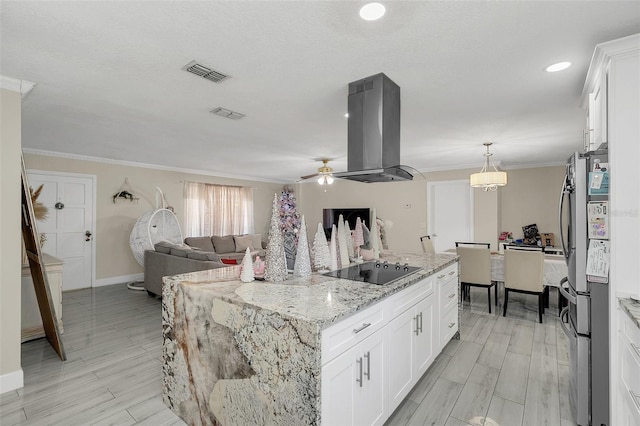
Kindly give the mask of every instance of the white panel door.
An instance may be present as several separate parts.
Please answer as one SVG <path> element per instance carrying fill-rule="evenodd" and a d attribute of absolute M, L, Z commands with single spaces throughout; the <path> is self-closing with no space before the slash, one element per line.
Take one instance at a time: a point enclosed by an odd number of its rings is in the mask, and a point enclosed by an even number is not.
<path fill-rule="evenodd" d="M 382 425 L 388 416 L 387 410 L 385 408 L 387 398 L 386 395 L 387 385 L 385 375 L 385 369 L 388 344 L 387 342 L 387 332 L 381 331 L 370 336 L 359 345 L 359 354 L 362 364 L 362 385 L 356 384 L 355 389 L 354 425 L 370 426 L 377 425 Z"/>
<path fill-rule="evenodd" d="M 354 425 L 354 413 L 356 402 L 355 388 L 360 384 L 355 382 L 359 377 L 361 364 L 357 362 L 359 354 L 357 345 L 322 367 L 321 399 L 322 425 Z"/>
<path fill-rule="evenodd" d="M 389 411 L 393 412 L 400 404 L 412 388 L 415 380 L 413 369 L 414 362 L 413 358 L 414 354 L 413 346 L 418 324 L 414 308 L 412 307 L 391 321 L 388 326 L 389 342 L 389 394 L 390 404 Z"/>
<path fill-rule="evenodd" d="M 91 287 L 93 275 L 93 236 L 94 232 L 93 215 L 94 198 L 93 189 L 93 178 L 43 172 L 28 172 L 29 185 L 35 189 L 40 185 L 45 184 L 38 200 L 48 208 L 48 217 L 44 220 L 37 223 L 38 232 L 47 239 L 42 246 L 42 251 L 63 260 L 63 291 Z"/>
<path fill-rule="evenodd" d="M 432 294 L 417 304 L 415 308 L 416 316 L 418 317 L 419 333 L 415 337 L 415 352 L 414 356 L 415 364 L 414 369 L 415 375 L 418 380 L 427 370 L 435 358 L 434 351 L 434 331 L 437 332 L 436 317 L 434 311 L 435 294 Z"/>
<path fill-rule="evenodd" d="M 455 241 L 473 241 L 473 193 L 468 180 L 458 180 L 454 181 L 439 181 L 429 182 L 427 189 L 428 232 L 432 237 L 436 252 L 441 252 L 451 248 L 455 248 Z"/>

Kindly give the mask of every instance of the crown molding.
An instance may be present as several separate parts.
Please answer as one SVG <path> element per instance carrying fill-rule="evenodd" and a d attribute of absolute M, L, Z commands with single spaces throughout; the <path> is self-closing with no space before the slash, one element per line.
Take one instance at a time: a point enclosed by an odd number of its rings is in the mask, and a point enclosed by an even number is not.
<path fill-rule="evenodd" d="M 29 94 L 36 84 L 32 82 L 25 80 L 21 80 L 9 77 L 0 74 L 0 88 L 3 89 L 8 90 L 22 94 L 22 98 L 24 98 Z"/>
<path fill-rule="evenodd" d="M 554 162 L 536 163 L 520 165 L 504 166 L 501 161 L 494 164 L 498 167 L 500 171 L 523 169 L 546 167 L 563 166 L 567 163 L 564 161 L 557 161 L 559 162 Z M 447 167 L 430 168 L 426 169 L 420 170 L 421 173 L 440 172 L 446 171 L 475 169 L 478 172 L 480 168 L 477 163 L 473 164 L 467 164 L 455 165 Z"/>
<path fill-rule="evenodd" d="M 582 108 L 586 108 L 588 105 L 589 94 L 592 93 L 597 82 L 608 61 L 614 57 L 632 53 L 640 49 L 640 34 L 636 34 L 602 43 L 596 45 L 594 51 L 587 74 L 581 95 L 580 104 Z"/>
<path fill-rule="evenodd" d="M 175 167 L 169 166 L 112 159 L 100 157 L 82 155 L 22 147 L 23 153 L 37 155 L 52 157 L 64 158 L 83 161 L 88 161 L 134 167 L 182 173 L 225 178 L 249 181 L 282 184 L 290 183 L 289 181 L 268 179 L 253 176 L 222 173 L 203 170 Z"/>

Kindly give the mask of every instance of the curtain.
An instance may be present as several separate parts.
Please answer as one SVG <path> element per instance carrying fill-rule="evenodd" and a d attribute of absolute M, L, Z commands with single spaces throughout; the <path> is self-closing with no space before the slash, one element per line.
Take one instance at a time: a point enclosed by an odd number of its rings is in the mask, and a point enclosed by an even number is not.
<path fill-rule="evenodd" d="M 253 189 L 249 187 L 226 186 L 192 182 L 185 182 L 184 187 L 185 213 L 185 236 L 237 235 L 254 233 L 253 206 Z"/>

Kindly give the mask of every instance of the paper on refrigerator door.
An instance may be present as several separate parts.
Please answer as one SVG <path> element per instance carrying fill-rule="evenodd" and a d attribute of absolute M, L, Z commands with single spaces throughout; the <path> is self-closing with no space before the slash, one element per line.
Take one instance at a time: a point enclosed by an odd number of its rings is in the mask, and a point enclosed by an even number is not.
<path fill-rule="evenodd" d="M 593 239 L 608 239 L 608 202 L 605 201 L 601 202 L 589 202 L 587 206 L 588 225 L 588 238 Z"/>
<path fill-rule="evenodd" d="M 595 240 L 590 240 L 587 256 L 587 261 L 586 274 L 597 277 L 607 278 L 609 269 L 609 241 L 605 240 Z"/>

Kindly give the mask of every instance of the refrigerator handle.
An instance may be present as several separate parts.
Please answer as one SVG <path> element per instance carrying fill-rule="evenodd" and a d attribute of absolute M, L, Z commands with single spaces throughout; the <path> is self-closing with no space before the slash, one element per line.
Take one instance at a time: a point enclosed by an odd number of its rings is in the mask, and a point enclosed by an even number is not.
<path fill-rule="evenodd" d="M 560 316 L 560 323 L 562 328 L 564 332 L 568 338 L 574 339 L 578 336 L 571 330 L 569 328 L 568 318 L 569 308 L 568 306 L 562 309 Z M 565 323 L 565 319 L 567 320 Z"/>
<path fill-rule="evenodd" d="M 577 303 L 577 297 L 571 294 L 570 295 L 571 290 L 568 285 L 566 288 L 563 284 L 567 283 L 569 278 L 565 277 L 560 281 L 558 289 L 563 296 L 572 304 L 576 305 Z"/>
<path fill-rule="evenodd" d="M 564 178 L 562 187 L 560 193 L 559 207 L 558 211 L 559 225 L 559 236 L 561 241 L 561 245 L 563 250 L 563 254 L 566 260 L 570 257 L 567 249 L 567 245 L 565 245 L 564 233 L 563 218 L 563 211 L 565 196 L 568 190 L 567 186 L 567 182 L 569 178 L 567 168 L 567 173 Z M 567 238 L 570 238 L 570 229 L 567 232 Z"/>

